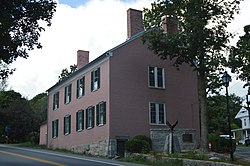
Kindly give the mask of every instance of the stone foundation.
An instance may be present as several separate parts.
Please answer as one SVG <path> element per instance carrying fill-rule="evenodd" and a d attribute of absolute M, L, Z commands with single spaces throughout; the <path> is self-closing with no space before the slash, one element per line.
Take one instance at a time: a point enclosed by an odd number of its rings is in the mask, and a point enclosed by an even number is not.
<path fill-rule="evenodd" d="M 72 146 L 69 148 L 68 149 L 74 152 L 78 153 L 82 153 L 82 154 L 98 156 L 113 157 L 116 155 L 116 141 L 115 139 L 111 139 L 109 140 L 104 140 L 97 142 L 99 143 L 88 144 L 84 144 L 80 145 Z"/>
<path fill-rule="evenodd" d="M 196 134 L 196 130 L 194 129 L 178 129 L 174 130 L 173 136 L 178 139 L 177 141 L 180 146 L 180 150 L 183 151 L 188 150 L 192 150 L 197 148 Z M 169 129 L 150 129 L 150 137 L 152 140 L 152 149 L 153 151 L 164 152 L 164 147 L 166 147 L 169 142 L 167 142 L 166 137 L 168 137 L 170 133 Z"/>

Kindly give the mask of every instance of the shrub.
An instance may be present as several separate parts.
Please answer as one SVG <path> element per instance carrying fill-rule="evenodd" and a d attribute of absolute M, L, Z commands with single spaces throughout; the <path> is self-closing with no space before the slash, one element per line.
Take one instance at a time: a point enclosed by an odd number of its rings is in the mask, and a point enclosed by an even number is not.
<path fill-rule="evenodd" d="M 209 136 L 209 140 L 211 143 L 211 145 L 212 151 L 220 153 L 229 153 L 230 151 L 230 140 L 225 138 L 220 137 L 218 134 L 210 134 Z M 233 139 L 233 152 L 235 151 L 236 147 L 235 141 Z"/>
<path fill-rule="evenodd" d="M 133 138 L 134 139 L 143 140 L 149 143 L 150 147 L 150 151 L 152 147 L 152 140 L 148 137 L 144 135 L 138 135 Z"/>
<path fill-rule="evenodd" d="M 152 145 L 151 139 L 145 136 L 137 136 L 135 137 L 131 140 L 127 142 L 125 146 L 127 151 L 127 152 L 134 153 L 148 153 L 151 149 L 151 143 Z"/>

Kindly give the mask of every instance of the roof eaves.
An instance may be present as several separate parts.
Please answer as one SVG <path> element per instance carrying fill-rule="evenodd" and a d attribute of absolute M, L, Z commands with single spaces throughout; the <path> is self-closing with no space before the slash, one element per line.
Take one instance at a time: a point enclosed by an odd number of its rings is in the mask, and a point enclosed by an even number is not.
<path fill-rule="evenodd" d="M 56 87 L 66 82 L 68 81 L 66 80 L 68 80 L 75 76 L 79 73 L 93 65 L 100 61 L 106 57 L 107 57 L 107 53 L 109 52 L 105 52 L 105 53 L 95 59 L 81 68 L 77 70 L 71 74 L 67 77 L 62 80 L 63 81 L 58 82 L 47 90 L 47 92 L 49 92 Z"/>
<path fill-rule="evenodd" d="M 123 46 L 136 39 L 140 37 L 148 31 L 143 31 L 141 32 L 140 32 L 136 34 L 129 38 L 124 42 L 109 50 L 111 52 L 116 50 L 117 49 L 118 49 Z"/>
<path fill-rule="evenodd" d="M 93 65 L 99 61 L 103 59 L 109 55 L 109 52 L 116 51 L 114 50 L 118 49 L 123 46 L 136 39 L 140 37 L 144 34 L 150 30 L 145 30 L 147 31 L 143 31 L 136 34 L 129 38 L 124 42 L 111 49 L 107 51 L 103 54 L 92 61 L 78 70 L 77 70 L 73 73 L 68 76 L 68 77 L 57 83 L 47 90 L 47 92 L 49 92 L 56 87 L 64 83 L 68 80 L 76 75 L 87 68 Z"/>

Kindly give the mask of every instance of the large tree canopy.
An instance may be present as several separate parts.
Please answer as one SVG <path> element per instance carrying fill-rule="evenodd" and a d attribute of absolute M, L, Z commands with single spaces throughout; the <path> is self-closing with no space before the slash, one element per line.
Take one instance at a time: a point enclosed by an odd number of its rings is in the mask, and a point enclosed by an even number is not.
<path fill-rule="evenodd" d="M 41 22 L 45 22 L 49 27 L 51 24 L 51 20 L 56 7 L 56 3 L 52 0 L 1 0 L 0 3 L 0 64 L 9 64 L 16 60 L 18 56 L 19 57 L 28 58 L 28 50 L 31 50 L 35 48 L 42 48 L 41 44 L 38 40 L 41 32 L 45 30 L 44 26 L 42 26 Z M 0 67 L 0 78 L 4 78 L 8 76 L 14 70 L 5 69 Z"/>
<path fill-rule="evenodd" d="M 220 132 L 218 133 L 225 134 L 229 134 L 228 131 L 227 116 L 228 116 L 226 108 L 227 108 L 226 101 L 226 96 L 224 95 L 217 95 L 213 96 L 209 96 L 207 102 L 208 100 L 208 119 L 209 133 Z M 242 100 L 243 99 L 233 94 L 229 96 L 229 108 L 231 112 L 231 120 L 233 123 L 231 124 L 236 124 L 232 126 L 241 126 L 241 121 L 238 119 L 234 119 L 234 118 L 241 108 Z"/>
<path fill-rule="evenodd" d="M 33 141 L 38 142 L 38 136 L 40 125 L 46 120 L 47 116 L 47 94 L 43 93 L 39 94 L 29 101 L 22 97 L 20 93 L 19 93 L 12 90 L 8 91 L 0 91 L 0 142 L 5 142 L 5 136 L 8 135 L 10 142 Z M 7 133 L 6 127 L 10 129 Z"/>
<path fill-rule="evenodd" d="M 187 63 L 193 66 L 198 73 L 198 91 L 200 107 L 201 127 L 201 148 L 206 151 L 208 148 L 208 135 L 207 104 L 206 99 L 208 90 L 212 92 L 217 88 L 220 87 L 220 72 L 224 70 L 223 67 L 225 65 L 226 59 L 223 54 L 223 50 L 227 49 L 227 44 L 232 34 L 226 31 L 227 26 L 234 18 L 234 14 L 239 12 L 239 5 L 241 0 L 163 0 L 159 0 L 151 4 L 152 9 L 144 9 L 144 23 L 145 27 L 148 31 L 144 37 L 144 39 L 148 45 L 148 47 L 164 60 L 167 59 L 171 59 L 177 67 L 183 63 Z M 167 16 L 167 26 L 171 26 L 170 22 L 178 22 L 178 30 L 173 33 L 163 33 L 161 26 L 161 16 Z"/>
<path fill-rule="evenodd" d="M 238 74 L 240 79 L 249 83 L 250 83 L 250 25 L 248 25 L 244 27 L 244 30 L 245 34 L 239 38 L 239 39 L 236 45 L 231 48 L 231 50 L 229 58 L 229 63 L 232 70 L 232 72 L 234 72 Z M 249 85 L 250 87 L 250 84 Z"/>

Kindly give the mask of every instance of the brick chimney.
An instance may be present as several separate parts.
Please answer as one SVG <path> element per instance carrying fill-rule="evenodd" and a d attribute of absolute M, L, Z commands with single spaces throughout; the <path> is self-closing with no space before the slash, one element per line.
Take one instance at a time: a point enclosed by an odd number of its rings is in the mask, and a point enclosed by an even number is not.
<path fill-rule="evenodd" d="M 129 38 L 134 35 L 140 32 L 144 31 L 143 24 L 142 13 L 143 12 L 138 10 L 132 9 L 131 8 L 127 10 L 127 37 Z"/>
<path fill-rule="evenodd" d="M 83 67 L 84 66 L 89 63 L 89 51 L 78 50 L 77 53 L 77 69 L 79 69 Z"/>
<path fill-rule="evenodd" d="M 161 18 L 162 22 L 162 28 L 164 33 L 170 34 L 177 33 L 178 31 L 178 21 L 175 19 L 171 17 L 165 16 L 164 16 Z"/>

